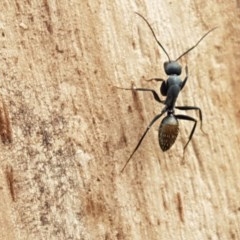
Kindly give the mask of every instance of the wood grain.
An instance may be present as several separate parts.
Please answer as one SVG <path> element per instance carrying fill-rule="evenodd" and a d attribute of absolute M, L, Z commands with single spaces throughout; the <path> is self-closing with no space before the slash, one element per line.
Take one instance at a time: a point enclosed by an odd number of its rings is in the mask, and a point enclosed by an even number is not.
<path fill-rule="evenodd" d="M 237 1 L 184 1 L 134 1 L 39 1 L 25 1 L 5 2 L 1 4 L 0 32 L 1 94 L 8 109 L 13 139 L 11 144 L 1 144 L 1 189 L 0 239 L 150 239 L 240 239 L 239 221 L 240 197 L 239 120 L 240 116 L 239 85 L 239 39 L 240 9 Z M 133 12 L 138 12 L 146 17 L 154 29 L 158 38 L 167 50 L 173 60 L 188 48 L 195 44 L 203 34 L 213 27 L 218 26 L 200 45 L 179 62 L 189 68 L 189 79 L 176 104 L 199 106 L 203 112 L 203 127 L 207 135 L 202 134 L 198 125 L 194 136 L 183 155 L 183 147 L 187 141 L 192 125 L 181 120 L 180 133 L 172 149 L 163 154 L 158 145 L 157 132 L 159 122 L 153 126 L 124 172 L 119 173 L 148 124 L 163 106 L 155 102 L 151 94 L 125 91 L 114 87 L 148 87 L 159 91 L 159 83 L 144 81 L 153 77 L 166 78 L 162 63 L 168 59 L 156 43 L 147 25 Z M 6 166 L 11 166 L 14 174 L 14 202 L 11 196 L 5 174 Z M 198 118 L 197 113 L 187 111 L 190 116 Z M 183 157 L 186 164 L 181 164 Z"/>

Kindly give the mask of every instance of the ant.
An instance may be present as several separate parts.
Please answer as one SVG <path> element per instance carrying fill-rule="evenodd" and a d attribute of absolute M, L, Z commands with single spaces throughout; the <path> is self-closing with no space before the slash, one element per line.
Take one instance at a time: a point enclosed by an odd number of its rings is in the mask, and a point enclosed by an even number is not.
<path fill-rule="evenodd" d="M 176 101 L 180 91 L 182 90 L 186 83 L 188 78 L 188 66 L 185 67 L 185 71 L 186 75 L 184 80 L 182 81 L 180 77 L 182 71 L 182 67 L 177 61 L 192 50 L 197 47 L 200 42 L 211 32 L 217 28 L 213 28 L 203 35 L 197 43 L 182 54 L 175 60 L 171 60 L 167 52 L 157 38 L 151 26 L 147 20 L 140 14 L 136 12 L 146 23 L 152 32 L 153 36 L 157 43 L 162 49 L 166 55 L 169 61 L 164 62 L 164 71 L 168 77 L 166 81 L 160 78 L 153 78 L 146 81 L 161 81 L 160 93 L 164 96 L 166 96 L 166 100 L 161 100 L 155 90 L 147 88 L 119 88 L 125 90 L 144 91 L 151 92 L 155 100 L 160 103 L 165 105 L 161 113 L 155 116 L 148 126 L 141 138 L 120 172 L 123 172 L 130 160 L 141 144 L 145 136 L 151 127 L 163 114 L 167 113 L 167 116 L 163 118 L 161 122 L 159 127 L 158 134 L 159 144 L 162 151 L 166 151 L 170 149 L 173 144 L 174 144 L 179 132 L 179 124 L 178 120 L 184 120 L 194 122 L 194 124 L 190 134 L 187 142 L 184 147 L 184 151 L 191 140 L 194 133 L 197 124 L 197 120 L 187 115 L 175 114 L 175 109 L 182 110 L 197 110 L 199 113 L 200 124 L 200 128 L 204 134 L 204 132 L 202 129 L 202 112 L 200 108 L 195 106 L 175 106 Z"/>

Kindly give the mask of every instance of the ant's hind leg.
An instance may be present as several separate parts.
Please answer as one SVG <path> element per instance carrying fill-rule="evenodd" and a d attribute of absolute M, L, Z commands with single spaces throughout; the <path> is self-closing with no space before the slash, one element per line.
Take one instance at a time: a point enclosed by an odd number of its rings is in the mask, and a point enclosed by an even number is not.
<path fill-rule="evenodd" d="M 184 147 L 183 153 L 183 157 L 182 164 L 186 163 L 185 162 L 184 157 L 185 151 L 194 134 L 197 124 L 197 120 L 189 116 L 185 115 L 175 115 L 175 117 L 179 120 L 183 120 L 190 121 L 194 122 L 194 125 L 193 126 L 187 142 Z"/>
<path fill-rule="evenodd" d="M 154 117 L 148 126 L 140 139 L 137 144 L 135 148 L 126 162 L 121 171 L 121 173 L 122 173 L 128 164 L 134 154 L 137 150 L 141 144 L 141 143 L 149 130 L 150 130 L 151 126 L 167 111 L 164 109 L 163 108 L 162 112 Z"/>

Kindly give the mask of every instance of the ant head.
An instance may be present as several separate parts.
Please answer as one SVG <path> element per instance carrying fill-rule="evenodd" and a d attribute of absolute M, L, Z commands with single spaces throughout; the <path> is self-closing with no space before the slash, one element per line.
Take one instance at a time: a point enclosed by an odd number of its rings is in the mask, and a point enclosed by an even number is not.
<path fill-rule="evenodd" d="M 180 75 L 182 71 L 182 68 L 180 64 L 176 61 L 167 61 L 169 62 L 164 62 L 164 69 L 166 74 L 168 75 L 172 75 L 177 74 L 175 75 Z"/>

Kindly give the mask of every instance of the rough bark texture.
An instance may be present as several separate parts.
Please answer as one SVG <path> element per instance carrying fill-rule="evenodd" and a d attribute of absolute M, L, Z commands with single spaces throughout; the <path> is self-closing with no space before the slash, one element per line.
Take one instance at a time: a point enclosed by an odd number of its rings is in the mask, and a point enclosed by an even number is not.
<path fill-rule="evenodd" d="M 0 107 L 1 162 L 0 183 L 0 239 L 119 239 L 222 239 L 240 239 L 240 152 L 239 147 L 240 107 L 239 64 L 240 4 L 236 1 L 213 1 L 199 0 L 182 2 L 178 0 L 168 1 L 107 1 L 89 0 L 51 1 L 45 0 L 17 1 L 2 1 L 0 19 L 1 102 Z M 121 169 L 149 122 L 164 107 L 155 101 L 150 93 L 135 93 L 114 88 L 114 86 L 124 87 L 139 86 L 159 90 L 160 83 L 144 81 L 153 77 L 166 78 L 162 65 L 167 58 L 155 41 L 148 27 L 134 11 L 141 13 L 149 20 L 159 39 L 173 59 L 198 41 L 201 36 L 212 27 L 219 26 L 200 45 L 180 61 L 183 67 L 187 64 L 189 68 L 189 79 L 178 99 L 177 105 L 197 105 L 203 110 L 203 125 L 206 135 L 201 132 L 198 124 L 195 134 L 184 155 L 185 165 L 181 164 L 183 157 L 183 147 L 192 128 L 192 123 L 181 122 L 179 136 L 174 146 L 166 153 L 160 151 L 157 138 L 158 121 L 151 129 L 124 172 L 120 174 Z M 197 113 L 189 110 L 188 115 L 198 118 Z"/>

